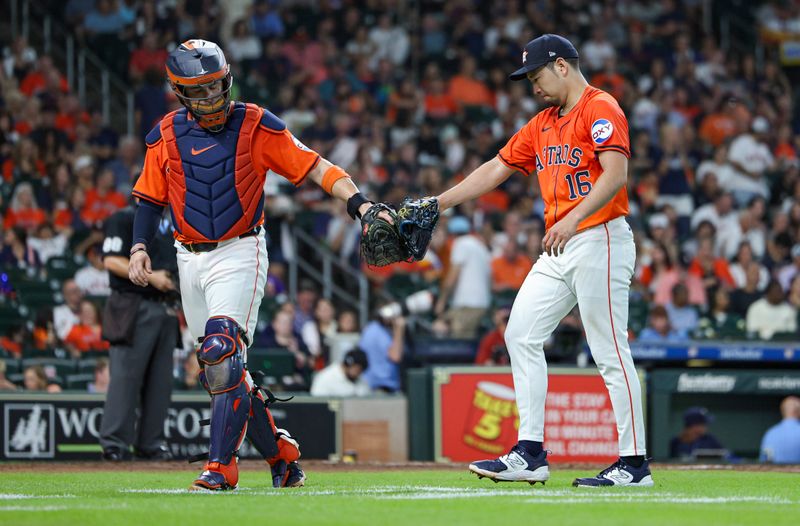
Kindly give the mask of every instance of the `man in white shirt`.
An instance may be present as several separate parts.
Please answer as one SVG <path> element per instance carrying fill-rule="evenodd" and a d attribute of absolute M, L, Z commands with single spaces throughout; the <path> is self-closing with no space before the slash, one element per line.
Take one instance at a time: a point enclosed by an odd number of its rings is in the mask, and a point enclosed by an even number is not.
<path fill-rule="evenodd" d="M 448 233 L 458 236 L 452 244 L 449 270 L 443 281 L 440 294 L 436 306 L 436 315 L 444 315 L 451 327 L 451 335 L 455 338 L 474 338 L 481 321 L 491 303 L 491 254 L 485 243 L 476 236 L 471 235 L 471 226 L 469 220 L 462 216 L 455 216 L 448 221 Z M 451 295 L 450 308 L 445 312 L 448 299 Z"/>
<path fill-rule="evenodd" d="M 81 301 L 83 300 L 83 293 L 74 280 L 70 279 L 64 282 L 62 286 L 62 293 L 64 300 L 64 304 L 53 308 L 53 322 L 55 331 L 58 338 L 63 341 L 67 336 L 73 326 L 79 322 L 78 314 Z"/>
<path fill-rule="evenodd" d="M 101 257 L 99 248 L 96 246 L 91 246 L 87 253 L 88 264 L 83 267 L 76 272 L 74 278 L 75 282 L 84 294 L 92 296 L 109 296 L 111 293 L 109 276 L 108 272 L 105 268 Z"/>
<path fill-rule="evenodd" d="M 785 300 L 783 289 L 778 281 L 772 280 L 767 288 L 765 297 L 756 301 L 748 308 L 746 318 L 746 329 L 748 333 L 756 333 L 760 339 L 769 340 L 776 333 L 793 332 L 797 330 L 797 310 Z"/>
<path fill-rule="evenodd" d="M 367 354 L 359 349 L 353 349 L 346 354 L 342 363 L 333 363 L 317 373 L 312 382 L 310 392 L 311 396 L 346 397 L 365 396 L 370 394 L 370 387 L 361 375 L 368 366 Z"/>
<path fill-rule="evenodd" d="M 728 160 L 734 168 L 728 179 L 726 187 L 730 189 L 739 204 L 744 205 L 754 196 L 769 198 L 769 191 L 765 177 L 765 172 L 773 168 L 775 161 L 769 147 L 763 140 L 764 135 L 769 131 L 770 125 L 766 118 L 759 116 L 752 121 L 752 133 L 744 133 L 736 137 L 729 146 Z"/>

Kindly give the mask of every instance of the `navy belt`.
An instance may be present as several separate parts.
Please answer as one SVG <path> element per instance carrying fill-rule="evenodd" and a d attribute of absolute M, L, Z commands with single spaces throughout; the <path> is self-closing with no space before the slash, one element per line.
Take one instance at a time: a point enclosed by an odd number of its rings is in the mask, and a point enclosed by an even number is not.
<path fill-rule="evenodd" d="M 188 251 L 192 253 L 196 253 L 209 252 L 217 248 L 220 242 L 185 243 L 181 242 L 181 245 Z M 238 236 L 239 239 L 258 235 L 262 228 L 258 226 L 253 229 Z"/>

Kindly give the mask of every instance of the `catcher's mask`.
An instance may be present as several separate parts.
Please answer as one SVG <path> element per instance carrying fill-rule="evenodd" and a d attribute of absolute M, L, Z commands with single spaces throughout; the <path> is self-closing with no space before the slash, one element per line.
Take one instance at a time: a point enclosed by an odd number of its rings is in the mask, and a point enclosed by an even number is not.
<path fill-rule="evenodd" d="M 212 132 L 218 132 L 222 130 L 230 112 L 230 92 L 232 85 L 232 77 L 229 66 L 220 47 L 212 42 L 199 39 L 192 39 L 184 42 L 171 52 L 166 63 L 166 69 L 170 84 L 180 101 L 188 110 L 200 126 Z M 186 92 L 187 87 L 211 87 L 218 81 L 222 82 L 221 92 L 201 97 L 189 97 Z"/>

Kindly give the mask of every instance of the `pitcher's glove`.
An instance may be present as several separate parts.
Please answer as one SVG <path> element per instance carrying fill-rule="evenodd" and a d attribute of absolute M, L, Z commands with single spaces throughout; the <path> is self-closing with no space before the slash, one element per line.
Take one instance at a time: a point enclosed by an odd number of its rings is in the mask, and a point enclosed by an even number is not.
<path fill-rule="evenodd" d="M 411 256 L 399 233 L 396 225 L 398 220 L 396 212 L 390 207 L 383 203 L 375 203 L 361 217 L 362 230 L 361 241 L 361 254 L 369 266 L 383 266 L 402 261 L 411 261 Z M 385 211 L 396 224 L 391 224 L 377 214 Z"/>
<path fill-rule="evenodd" d="M 405 198 L 397 212 L 397 220 L 396 225 L 408 251 L 416 262 L 424 258 L 434 230 L 439 218 L 439 204 L 437 199 L 432 196 L 419 199 Z"/>

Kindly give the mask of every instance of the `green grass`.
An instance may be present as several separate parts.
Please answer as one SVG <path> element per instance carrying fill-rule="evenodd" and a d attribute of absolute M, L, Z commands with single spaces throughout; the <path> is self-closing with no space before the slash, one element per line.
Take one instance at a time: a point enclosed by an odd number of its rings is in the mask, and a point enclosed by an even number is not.
<path fill-rule="evenodd" d="M 0 479 L 0 525 L 59 525 L 103 526 L 124 525 L 147 526 L 182 524 L 198 526 L 236 525 L 295 526 L 311 524 L 389 526 L 398 525 L 426 526 L 431 525 L 459 526 L 464 524 L 537 526 L 551 524 L 592 526 L 600 524 L 627 525 L 697 525 L 710 526 L 739 524 L 800 525 L 800 475 L 784 473 L 717 471 L 655 471 L 656 488 L 603 490 L 571 488 L 571 479 L 586 472 L 554 470 L 548 485 L 496 484 L 459 471 L 310 472 L 306 488 L 283 490 L 267 488 L 266 472 L 242 471 L 239 490 L 231 493 L 191 493 L 183 491 L 196 473 L 176 464 L 175 471 L 149 472 L 101 471 L 64 473 L 16 473 L 5 468 Z"/>

